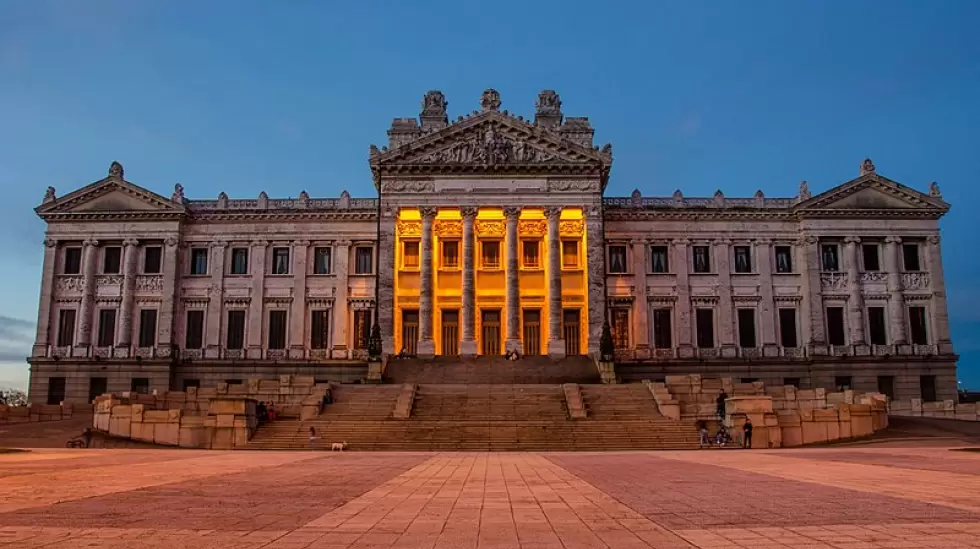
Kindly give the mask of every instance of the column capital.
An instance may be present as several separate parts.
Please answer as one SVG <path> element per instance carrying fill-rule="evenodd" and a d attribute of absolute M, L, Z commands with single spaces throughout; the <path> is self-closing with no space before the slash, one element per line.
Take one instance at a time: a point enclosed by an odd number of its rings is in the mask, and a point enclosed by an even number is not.
<path fill-rule="evenodd" d="M 938 245 L 941 241 L 941 237 L 938 235 L 934 235 L 927 237 L 926 241 L 933 245 Z"/>
<path fill-rule="evenodd" d="M 763 246 L 767 246 L 771 244 L 773 242 L 771 238 L 758 238 L 753 240 L 753 242 L 757 245 Z"/>
<path fill-rule="evenodd" d="M 465 221 L 474 221 L 478 213 L 479 208 L 474 206 L 462 206 L 460 210 L 462 217 Z"/>
<path fill-rule="evenodd" d="M 433 206 L 420 206 L 419 210 L 424 221 L 425 220 L 432 221 L 436 216 L 438 212 L 438 208 Z"/>
<path fill-rule="evenodd" d="M 691 240 L 686 238 L 681 238 L 679 239 L 675 239 L 671 241 L 671 244 L 678 247 L 687 246 L 691 244 Z"/>
<path fill-rule="evenodd" d="M 179 242 L 178 238 L 174 236 L 168 236 L 164 241 L 165 245 L 168 247 L 173 248 L 171 247 L 176 247 Z"/>
<path fill-rule="evenodd" d="M 56 239 L 50 238 L 45 238 L 42 243 L 45 247 L 52 248 L 56 247 L 58 245 L 58 241 Z"/>
<path fill-rule="evenodd" d="M 250 246 L 253 247 L 259 247 L 263 248 L 268 247 L 269 243 L 267 240 L 253 240 L 255 241 L 251 241 Z"/>
<path fill-rule="evenodd" d="M 900 237 L 894 236 L 890 236 L 885 238 L 885 242 L 889 244 L 899 244 L 903 241 Z"/>
<path fill-rule="evenodd" d="M 804 245 L 811 245 L 816 244 L 819 240 L 819 238 L 813 235 L 805 235 L 800 237 L 797 241 L 797 245 L 803 246 Z"/>
<path fill-rule="evenodd" d="M 720 239 L 714 239 L 713 242 L 716 246 L 727 246 L 731 245 L 733 241 L 731 239 L 727 238 L 722 238 Z"/>
<path fill-rule="evenodd" d="M 133 238 L 127 238 L 129 239 L 124 239 L 122 242 L 122 246 L 125 247 L 134 247 L 138 245 L 139 245 L 139 241 L 137 239 Z"/>
<path fill-rule="evenodd" d="M 521 212 L 521 208 L 517 206 L 506 206 L 503 208 L 503 212 L 507 220 L 515 220 L 519 217 Z"/>
<path fill-rule="evenodd" d="M 83 247 L 97 247 L 99 244 L 98 240 L 94 239 L 87 239 L 83 241 Z"/>
<path fill-rule="evenodd" d="M 546 217 L 551 221 L 556 221 L 559 219 L 562 209 L 560 206 L 548 206 L 543 209 Z"/>
<path fill-rule="evenodd" d="M 853 236 L 849 236 L 844 238 L 845 245 L 846 244 L 858 244 L 862 241 L 859 237 Z"/>
<path fill-rule="evenodd" d="M 292 246 L 295 247 L 305 248 L 310 246 L 310 241 L 308 240 L 296 240 L 292 242 Z"/>
<path fill-rule="evenodd" d="M 351 240 L 338 240 L 333 242 L 334 245 L 338 247 L 349 247 L 353 244 Z"/>
<path fill-rule="evenodd" d="M 215 248 L 219 248 L 223 249 L 227 247 L 228 245 L 227 241 L 221 240 L 217 240 L 210 243 L 210 247 Z"/>

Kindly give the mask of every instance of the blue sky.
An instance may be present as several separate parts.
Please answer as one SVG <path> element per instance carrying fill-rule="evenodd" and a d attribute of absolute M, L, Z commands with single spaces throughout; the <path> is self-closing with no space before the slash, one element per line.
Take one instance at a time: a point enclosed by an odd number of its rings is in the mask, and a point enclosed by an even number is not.
<path fill-rule="evenodd" d="M 505 109 L 531 116 L 536 92 L 549 87 L 561 93 L 565 115 L 591 117 L 599 143 L 613 142 L 615 161 L 609 193 L 624 195 L 638 187 L 647 195 L 668 195 L 680 187 L 686 195 L 750 196 L 759 187 L 769 196 L 792 196 L 804 178 L 816 193 L 857 176 L 860 160 L 870 155 L 881 174 L 923 191 L 935 180 L 954 209 L 942 222 L 952 335 L 965 384 L 980 389 L 980 292 L 977 288 L 976 222 L 971 220 L 980 165 L 980 39 L 975 31 L 980 5 L 976 0 L 913 1 L 595 2 L 407 2 L 401 1 L 321 2 L 213 1 L 130 2 L 122 0 L 6 0 L 0 4 L 0 201 L 0 384 L 26 385 L 26 357 L 34 335 L 44 226 L 32 212 L 49 184 L 63 194 L 104 176 L 112 159 L 125 164 L 127 179 L 167 196 L 179 181 L 190 197 L 211 198 L 223 190 L 233 197 L 274 196 L 338 196 L 344 188 L 356 196 L 373 193 L 367 164 L 368 144 L 383 144 L 392 117 L 416 116 L 425 90 L 442 89 L 452 117 L 476 109 L 483 88 L 499 89 Z"/>

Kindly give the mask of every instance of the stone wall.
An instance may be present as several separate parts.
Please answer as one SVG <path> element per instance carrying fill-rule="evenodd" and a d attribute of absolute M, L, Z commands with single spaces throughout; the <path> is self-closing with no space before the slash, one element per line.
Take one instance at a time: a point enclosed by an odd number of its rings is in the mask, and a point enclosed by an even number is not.
<path fill-rule="evenodd" d="M 25 406 L 16 406 L 0 405 L 0 424 L 11 423 L 23 423 L 32 422 L 55 421 L 71 418 L 76 411 L 74 406 L 69 403 L 64 403 L 60 405 L 51 405 L 29 404 Z"/>
<path fill-rule="evenodd" d="M 980 403 L 959 403 L 953 400 L 948 400 L 933 402 L 924 402 L 920 399 L 911 399 L 909 400 L 897 400 L 889 402 L 889 414 L 897 416 L 910 417 L 922 417 L 955 419 L 969 421 L 980 421 Z"/>

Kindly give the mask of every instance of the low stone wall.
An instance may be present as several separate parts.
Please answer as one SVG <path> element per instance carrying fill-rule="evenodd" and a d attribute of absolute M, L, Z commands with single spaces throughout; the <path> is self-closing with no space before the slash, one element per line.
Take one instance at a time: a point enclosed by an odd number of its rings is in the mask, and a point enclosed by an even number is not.
<path fill-rule="evenodd" d="M 187 448 L 230 449 L 247 443 L 257 426 L 256 400 L 240 397 L 216 397 L 209 400 L 205 414 L 189 414 L 180 409 L 149 409 L 146 404 L 133 403 L 127 398 L 118 398 L 110 395 L 97 398 L 93 422 L 94 428 L 112 436 L 161 445 Z"/>
<path fill-rule="evenodd" d="M 75 413 L 80 412 L 91 411 L 87 406 L 75 406 L 70 403 L 63 403 L 59 405 L 51 405 L 29 404 L 25 406 L 16 406 L 0 405 L 0 424 L 56 421 L 71 418 Z"/>
<path fill-rule="evenodd" d="M 920 399 L 912 399 L 910 400 L 897 400 L 889 402 L 889 413 L 896 416 L 942 418 L 969 421 L 980 421 L 980 402 L 974 403 L 961 403 L 951 400 L 932 402 L 924 402 Z"/>

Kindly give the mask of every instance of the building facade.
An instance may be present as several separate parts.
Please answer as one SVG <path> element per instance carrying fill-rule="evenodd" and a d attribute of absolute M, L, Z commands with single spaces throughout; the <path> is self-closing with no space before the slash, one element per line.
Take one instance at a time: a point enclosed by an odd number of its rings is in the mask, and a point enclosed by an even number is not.
<path fill-rule="evenodd" d="M 815 196 L 803 182 L 793 198 L 726 198 L 720 190 L 711 198 L 646 197 L 638 190 L 628 197 L 604 196 L 612 163 L 612 146 L 595 146 L 589 119 L 563 116 L 559 95 L 549 89 L 539 94 L 533 120 L 502 111 L 499 93 L 487 89 L 477 111 L 450 122 L 442 92 L 425 93 L 419 118 L 395 118 L 385 147 L 370 146 L 369 160 L 377 197 L 312 198 L 303 190 L 296 199 L 243 199 L 189 200 L 179 184 L 168 199 L 126 181 L 121 164 L 113 163 L 106 178 L 59 198 L 51 187 L 36 212 L 48 223 L 36 342 L 32 353 L 30 395 L 34 402 L 83 401 L 103 392 L 165 390 L 289 374 L 336 380 L 362 378 L 373 325 L 379 327 L 385 355 L 403 352 L 421 357 L 498 355 L 507 351 L 555 357 L 598 354 L 603 325 L 608 321 L 616 351 L 617 373 L 626 381 L 689 373 L 731 376 L 797 386 L 880 390 L 899 398 L 952 399 L 956 393 L 955 357 L 949 337 L 938 222 L 948 209 L 935 184 L 924 194 L 879 175 L 866 159 L 857 178 Z"/>

